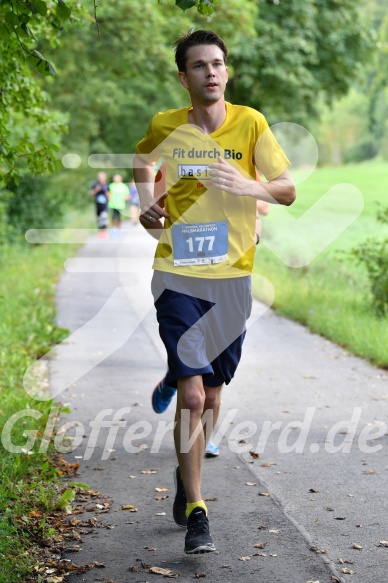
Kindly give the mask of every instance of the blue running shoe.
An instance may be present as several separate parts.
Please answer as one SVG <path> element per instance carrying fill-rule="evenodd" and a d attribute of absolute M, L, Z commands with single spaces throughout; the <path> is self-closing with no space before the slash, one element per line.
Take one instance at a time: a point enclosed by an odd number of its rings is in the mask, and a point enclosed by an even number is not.
<path fill-rule="evenodd" d="M 175 394 L 177 389 L 169 387 L 164 383 L 164 377 L 158 384 L 155 388 L 152 394 L 152 406 L 155 412 L 159 414 L 164 412 L 168 407 L 172 399 Z"/>
<path fill-rule="evenodd" d="M 206 447 L 205 453 L 205 457 L 207 458 L 211 458 L 216 457 L 219 455 L 220 451 L 218 446 L 214 444 L 210 439 Z"/>

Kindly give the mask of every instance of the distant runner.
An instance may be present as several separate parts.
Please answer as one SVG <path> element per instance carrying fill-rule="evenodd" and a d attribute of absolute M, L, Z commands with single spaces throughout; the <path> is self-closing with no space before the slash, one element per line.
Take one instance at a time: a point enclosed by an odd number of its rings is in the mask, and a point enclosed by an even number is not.
<path fill-rule="evenodd" d="M 130 199 L 129 193 L 129 189 L 127 185 L 123 183 L 121 175 L 117 174 L 113 176 L 113 182 L 109 186 L 109 201 L 108 203 L 109 207 L 112 211 L 112 224 L 113 228 L 121 228 L 121 213 L 126 209 L 126 202 Z"/>
<path fill-rule="evenodd" d="M 95 197 L 96 212 L 97 220 L 97 226 L 99 230 L 107 229 L 108 225 L 108 203 L 109 187 L 107 181 L 107 175 L 103 172 L 99 172 L 97 176 L 97 181 L 93 184 L 91 189 L 89 192 L 90 195 Z"/>

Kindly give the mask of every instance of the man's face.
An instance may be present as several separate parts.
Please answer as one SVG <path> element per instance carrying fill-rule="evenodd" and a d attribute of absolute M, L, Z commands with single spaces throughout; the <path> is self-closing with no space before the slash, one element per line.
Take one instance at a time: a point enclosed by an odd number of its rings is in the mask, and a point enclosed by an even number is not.
<path fill-rule="evenodd" d="M 195 103 L 210 104 L 218 101 L 223 96 L 228 78 L 228 70 L 224 62 L 224 58 L 223 51 L 216 45 L 198 45 L 192 47 L 187 51 L 186 68 L 186 72 L 179 72 L 179 78 L 182 86 L 188 89 L 192 102 Z"/>

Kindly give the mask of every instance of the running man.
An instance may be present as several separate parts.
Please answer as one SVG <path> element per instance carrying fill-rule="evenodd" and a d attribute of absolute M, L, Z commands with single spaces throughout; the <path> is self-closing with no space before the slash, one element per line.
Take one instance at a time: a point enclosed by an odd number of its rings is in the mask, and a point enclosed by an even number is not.
<path fill-rule="evenodd" d="M 175 42 L 175 56 L 180 84 L 188 91 L 192 106 L 155 114 L 144 137 L 136 147 L 134 175 L 141 201 L 141 223 L 159 242 L 155 254 L 152 286 L 160 334 L 167 350 L 168 372 L 153 392 L 153 407 L 160 412 L 166 409 L 177 388 L 177 400 L 174 435 L 178 465 L 174 472 L 176 492 L 173 508 L 174 519 L 179 526 L 186 528 L 185 553 L 190 554 L 216 551 L 210 532 L 206 506 L 201 493 L 201 470 L 205 447 L 218 417 L 222 385 L 230 383 L 238 365 L 245 333 L 245 324 L 251 309 L 250 274 L 252 270 L 255 247 L 256 200 L 289 205 L 295 200 L 295 189 L 287 169 L 289 162 L 270 130 L 263 115 L 248 107 L 233 105 L 225 101 L 224 93 L 228 79 L 227 49 L 222 39 L 210 31 L 197 30 L 184 35 Z M 154 163 L 162 158 L 166 161 L 167 196 L 160 206 L 154 199 Z M 255 182 L 256 168 L 265 176 L 268 182 Z"/>

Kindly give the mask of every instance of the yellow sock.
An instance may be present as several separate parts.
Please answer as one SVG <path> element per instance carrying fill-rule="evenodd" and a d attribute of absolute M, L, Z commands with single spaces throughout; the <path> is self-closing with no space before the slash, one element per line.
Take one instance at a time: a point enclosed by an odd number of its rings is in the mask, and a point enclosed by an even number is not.
<path fill-rule="evenodd" d="M 193 510 L 197 507 L 200 507 L 204 509 L 207 516 L 207 508 L 203 500 L 201 500 L 196 502 L 191 503 L 187 503 L 186 508 L 186 518 L 188 518 Z"/>

